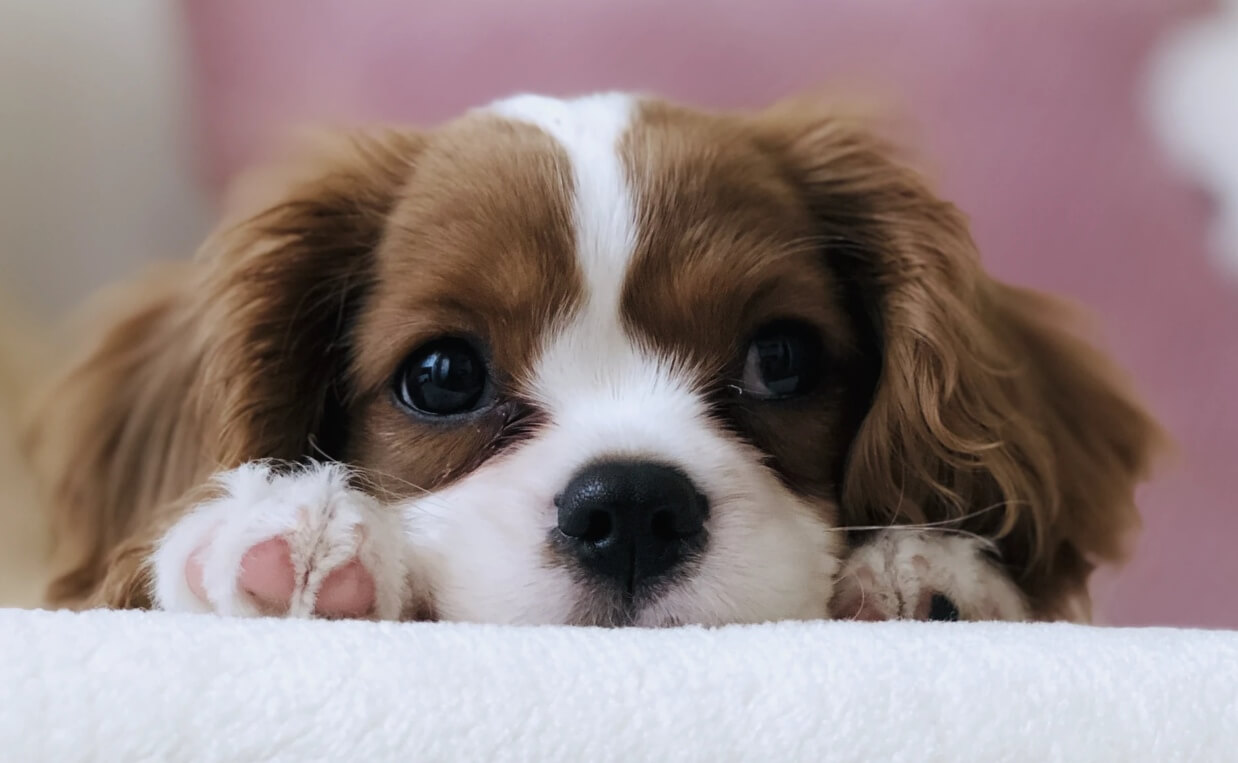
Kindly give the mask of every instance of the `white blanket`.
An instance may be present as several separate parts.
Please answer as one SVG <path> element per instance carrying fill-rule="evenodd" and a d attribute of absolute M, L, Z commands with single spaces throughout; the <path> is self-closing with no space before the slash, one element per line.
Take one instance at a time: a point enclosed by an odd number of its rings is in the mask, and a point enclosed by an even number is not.
<path fill-rule="evenodd" d="M 495 761 L 794 761 L 1238 761 L 1238 633 L 1159 629 L 1103 629 L 1061 625 L 816 623 L 656 631 L 261 620 L 114 612 L 74 614 L 0 610 L 0 761 L 408 760 Z"/>

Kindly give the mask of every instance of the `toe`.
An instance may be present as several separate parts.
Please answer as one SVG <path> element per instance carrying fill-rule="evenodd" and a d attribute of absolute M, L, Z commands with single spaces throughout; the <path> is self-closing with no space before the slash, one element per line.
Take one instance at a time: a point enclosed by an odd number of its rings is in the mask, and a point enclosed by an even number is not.
<path fill-rule="evenodd" d="M 329 618 L 362 618 L 372 613 L 375 605 L 375 580 L 359 559 L 354 558 L 349 562 L 331 571 L 324 580 L 318 594 L 315 606 L 315 614 Z"/>
<path fill-rule="evenodd" d="M 295 586 L 295 574 L 287 541 L 278 537 L 261 542 L 248 550 L 242 560 L 238 581 L 240 588 L 249 595 L 263 612 L 269 614 L 281 614 L 287 612 Z"/>
<path fill-rule="evenodd" d="M 885 611 L 877 599 L 859 588 L 850 588 L 839 593 L 831 603 L 830 610 L 832 618 L 859 621 L 883 621 L 893 619 L 891 615 Z"/>

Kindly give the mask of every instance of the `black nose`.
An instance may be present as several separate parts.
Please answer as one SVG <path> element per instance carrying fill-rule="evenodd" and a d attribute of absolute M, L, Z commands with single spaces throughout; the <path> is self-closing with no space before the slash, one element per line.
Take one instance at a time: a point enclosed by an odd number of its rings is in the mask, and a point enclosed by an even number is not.
<path fill-rule="evenodd" d="M 677 469 L 660 464 L 643 462 L 602 462 L 587 467 L 578 473 L 556 499 L 559 530 L 568 542 L 567 546 L 585 567 L 632 593 L 640 585 L 669 571 L 704 544 L 708 504 L 687 475 Z"/>

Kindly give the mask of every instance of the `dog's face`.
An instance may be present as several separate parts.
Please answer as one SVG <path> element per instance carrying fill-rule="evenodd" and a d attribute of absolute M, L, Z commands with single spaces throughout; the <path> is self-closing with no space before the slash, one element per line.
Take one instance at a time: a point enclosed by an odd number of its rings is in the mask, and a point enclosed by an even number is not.
<path fill-rule="evenodd" d="M 206 347 L 202 388 L 215 420 L 216 463 L 325 453 L 355 466 L 359 480 L 403 515 L 438 618 L 505 622 L 656 625 L 824 617 L 848 525 L 968 517 L 966 527 L 999 537 L 1031 596 L 1050 601 L 1086 578 L 1086 554 L 1113 555 L 1143 449 L 1121 443 L 1129 402 L 1090 375 L 1097 361 L 1030 312 L 1044 305 L 983 275 L 958 212 L 936 198 L 877 141 L 843 120 L 792 107 L 751 115 L 711 115 L 618 94 L 567 101 L 517 96 L 432 131 L 353 138 L 315 156 L 321 165 L 280 187 L 276 202 L 208 245 L 201 323 Z M 1073 366 L 1077 392 L 1064 403 L 1045 394 Z M 1105 520 L 1092 511 L 1063 515 L 1064 500 L 1104 503 Z M 1071 443 L 1081 419 L 1094 419 L 1089 443 Z"/>
<path fill-rule="evenodd" d="M 752 621 L 824 615 L 839 548 L 834 502 L 841 459 L 856 425 L 844 414 L 854 397 L 862 351 L 836 275 L 819 251 L 810 213 L 776 156 L 756 150 L 749 133 L 725 121 L 611 95 L 570 102 L 522 96 L 466 118 L 427 138 L 412 179 L 400 192 L 376 257 L 374 285 L 355 326 L 356 397 L 351 406 L 347 455 L 405 503 L 401 504 L 424 557 L 439 616 L 452 619 L 619 624 Z"/>

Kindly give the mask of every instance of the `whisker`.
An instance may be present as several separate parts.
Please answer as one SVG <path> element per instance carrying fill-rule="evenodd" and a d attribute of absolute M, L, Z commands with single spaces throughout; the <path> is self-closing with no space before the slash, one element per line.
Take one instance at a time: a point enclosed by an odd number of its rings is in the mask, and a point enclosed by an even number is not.
<path fill-rule="evenodd" d="M 397 483 L 401 486 L 405 487 L 417 494 L 416 498 L 420 504 L 433 507 L 446 513 L 451 510 L 450 504 L 442 498 L 441 494 L 393 474 L 366 467 L 353 472 L 358 480 L 376 494 L 381 493 L 380 497 L 388 501 L 398 500 L 406 497 L 396 493 L 388 487 L 379 483 L 376 478 L 382 479 Z"/>
<path fill-rule="evenodd" d="M 925 530 L 937 533 L 954 535 L 971 538 L 989 546 L 993 545 L 993 539 L 982 535 L 978 533 L 960 528 L 936 527 L 896 526 L 874 526 L 868 527 L 845 528 L 857 530 L 880 530 L 884 531 L 899 530 Z M 835 528 L 830 531 L 837 531 L 843 528 Z"/>
<path fill-rule="evenodd" d="M 310 437 L 309 446 L 327 462 L 337 463 L 348 471 L 350 478 L 380 498 L 389 501 L 404 497 L 397 494 L 388 487 L 379 482 L 380 478 L 407 488 L 416 493 L 419 499 L 445 511 L 450 508 L 434 491 L 394 474 L 369 467 L 362 467 L 341 463 L 332 458 L 318 445 L 316 438 Z"/>
<path fill-rule="evenodd" d="M 831 528 L 831 531 L 845 532 L 850 531 L 916 530 L 933 529 L 942 529 L 980 537 L 979 535 L 966 531 L 961 528 L 952 528 L 948 526 L 1000 509 L 1016 505 L 1030 505 L 1028 501 L 1009 500 L 995 503 L 972 512 L 951 518 L 929 522 L 901 524 L 894 524 L 892 519 L 891 524 L 883 525 L 847 525 Z"/>
<path fill-rule="evenodd" d="M 849 571 L 840 578 L 843 579 L 850 579 L 855 581 L 860 594 L 860 601 L 855 613 L 848 616 L 845 620 L 853 622 L 858 621 L 859 614 L 864 611 L 864 607 L 867 601 L 867 590 L 860 581 L 857 573 Z M 831 619 L 834 619 L 831 614 Z"/>

